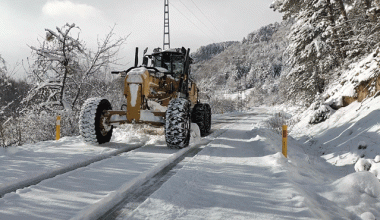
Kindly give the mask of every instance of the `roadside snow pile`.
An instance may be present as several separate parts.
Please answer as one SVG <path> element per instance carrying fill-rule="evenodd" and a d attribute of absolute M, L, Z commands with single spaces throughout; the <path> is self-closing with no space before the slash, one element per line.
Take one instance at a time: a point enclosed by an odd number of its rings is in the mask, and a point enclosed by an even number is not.
<path fill-rule="evenodd" d="M 191 128 L 190 141 L 190 145 L 194 145 L 200 142 L 201 140 L 201 136 L 199 126 L 195 123 L 191 123 Z"/>
<path fill-rule="evenodd" d="M 356 172 L 365 171 L 369 171 L 372 165 L 370 161 L 366 159 L 361 158 L 356 162 L 355 167 L 354 166 Z"/>
<path fill-rule="evenodd" d="M 377 77 L 379 65 L 379 57 L 372 54 L 365 59 L 351 66 L 351 70 L 341 75 L 342 80 L 329 87 L 322 100 L 318 100 L 302 113 L 296 113 L 292 120 L 298 122 L 289 128 L 289 135 L 303 145 L 302 148 L 307 155 L 321 158 L 340 169 L 350 171 L 348 175 L 339 177 L 332 183 L 324 185 L 320 190 L 318 194 L 324 197 L 353 215 L 348 219 L 380 219 L 380 120 L 380 98 L 375 92 L 374 84 L 368 85 L 368 94 L 373 96 L 365 98 L 361 96 L 362 102 L 355 101 L 346 107 L 333 110 L 331 106 L 339 107 L 343 105 L 343 96 L 355 97 L 359 95 L 355 92 L 363 93 L 356 88 Z"/>
<path fill-rule="evenodd" d="M 355 171 L 358 172 L 364 171 L 368 171 L 372 173 L 380 180 L 380 155 L 378 155 L 374 158 L 376 159 L 367 159 L 361 158 L 356 162 L 355 167 Z"/>
<path fill-rule="evenodd" d="M 339 206 L 363 219 L 378 219 L 380 216 L 380 185 L 379 181 L 380 173 L 380 123 L 378 119 L 380 118 L 380 97 L 371 97 L 360 103 L 356 102 L 351 103 L 348 107 L 341 108 L 333 112 L 326 121 L 316 124 L 310 124 L 308 116 L 312 115 L 312 108 L 297 116 L 301 120 L 291 128 L 290 136 L 297 139 L 303 145 L 303 149 L 307 155 L 311 155 L 325 159 L 330 164 L 346 169 L 350 172 L 356 172 L 342 177 L 330 184 L 326 185 L 327 190 L 322 188 L 320 195 L 335 203 Z"/>
<path fill-rule="evenodd" d="M 346 176 L 336 181 L 330 185 L 331 190 L 321 194 L 328 199 L 335 202 L 349 211 L 353 213 L 361 213 L 361 217 L 366 217 L 366 219 L 370 219 L 374 216 L 380 216 L 380 183 L 376 177 L 368 172 L 357 172 Z"/>
<path fill-rule="evenodd" d="M 321 156 L 330 163 L 338 166 L 353 165 L 361 158 L 375 158 L 376 155 L 380 155 L 380 97 L 371 97 L 360 103 L 356 102 L 351 103 L 348 107 L 341 108 L 337 110 L 325 121 L 314 125 L 309 123 L 311 111 L 306 111 L 298 116 L 299 122 L 290 128 L 290 136 L 296 139 L 305 145 L 304 149 L 308 154 Z"/>
<path fill-rule="evenodd" d="M 363 220 L 376 220 L 376 217 L 370 212 L 366 212 L 364 213 L 360 216 L 362 219 Z"/>

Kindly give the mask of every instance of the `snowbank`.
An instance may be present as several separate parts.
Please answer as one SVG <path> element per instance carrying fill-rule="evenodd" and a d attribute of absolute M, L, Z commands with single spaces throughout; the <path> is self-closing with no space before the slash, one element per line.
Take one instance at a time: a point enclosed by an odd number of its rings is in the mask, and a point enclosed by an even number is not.
<path fill-rule="evenodd" d="M 320 155 L 330 163 L 338 166 L 353 165 L 361 158 L 375 158 L 376 155 L 380 155 L 380 123 L 378 119 L 380 118 L 380 97 L 372 97 L 360 103 L 356 102 L 352 103 L 348 106 L 335 111 L 326 121 L 313 125 L 308 122 L 313 111 L 308 110 L 294 117 L 294 120 L 299 122 L 290 128 L 290 135 L 298 140 L 305 145 L 304 148 L 307 153 L 313 155 Z"/>
<path fill-rule="evenodd" d="M 357 172 L 346 176 L 338 180 L 331 184 L 331 191 L 323 193 L 323 196 L 345 208 L 353 213 L 356 213 L 360 215 L 367 216 L 366 219 L 373 215 L 379 217 L 380 217 L 380 184 L 378 179 L 374 175 L 369 172 Z"/>

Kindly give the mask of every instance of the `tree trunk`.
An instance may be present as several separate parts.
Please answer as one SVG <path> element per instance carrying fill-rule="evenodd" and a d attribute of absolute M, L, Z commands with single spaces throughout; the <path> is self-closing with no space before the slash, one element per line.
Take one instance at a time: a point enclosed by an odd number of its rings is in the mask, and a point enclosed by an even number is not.
<path fill-rule="evenodd" d="M 343 0 L 337 0 L 338 4 L 339 4 L 339 8 L 344 19 L 346 21 L 348 20 L 346 11 L 344 5 Z"/>
<path fill-rule="evenodd" d="M 63 104 L 64 92 L 66 81 L 68 72 L 68 68 L 69 67 L 65 66 L 64 76 L 62 82 L 61 90 L 60 95 L 60 100 L 61 104 L 65 110 L 65 105 Z"/>
<path fill-rule="evenodd" d="M 333 32 L 333 39 L 335 51 L 335 53 L 339 55 L 339 58 L 337 59 L 335 59 L 336 65 L 339 65 L 342 59 L 344 59 L 344 55 L 342 51 L 341 50 L 341 44 L 339 40 L 338 39 L 338 35 L 336 31 L 336 25 L 334 17 L 334 10 L 333 5 L 332 5 L 330 0 L 326 0 L 329 11 L 330 16 L 329 17 L 331 24 Z"/>
<path fill-rule="evenodd" d="M 369 10 L 371 7 L 371 0 L 364 0 L 365 6 L 366 6 L 366 10 Z"/>
<path fill-rule="evenodd" d="M 60 102 L 63 108 L 65 109 L 65 106 L 63 102 L 64 95 L 64 91 L 67 77 L 68 73 L 68 59 L 66 53 L 66 42 L 67 36 L 68 35 L 64 36 L 62 48 L 63 54 L 64 59 L 62 65 L 63 63 L 64 69 L 64 74 L 62 82 L 61 90 L 60 95 Z"/>

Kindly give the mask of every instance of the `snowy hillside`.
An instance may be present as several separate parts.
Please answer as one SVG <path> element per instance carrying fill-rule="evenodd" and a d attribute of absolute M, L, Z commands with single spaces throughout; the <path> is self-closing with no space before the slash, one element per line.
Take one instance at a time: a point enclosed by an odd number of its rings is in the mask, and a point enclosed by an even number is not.
<path fill-rule="evenodd" d="M 251 106 L 257 106 L 264 103 L 269 104 L 275 103 L 280 99 L 279 90 L 280 76 L 285 75 L 288 71 L 288 67 L 286 63 L 287 57 L 284 53 L 288 43 L 287 35 L 289 34 L 291 25 L 294 23 L 291 20 L 280 23 L 271 24 L 251 33 L 240 42 L 232 44 L 208 60 L 197 61 L 192 67 L 192 75 L 200 87 L 202 99 L 208 99 L 211 104 L 215 105 L 216 113 L 221 113 L 218 107 L 221 103 L 219 102 L 221 93 L 236 93 L 238 90 L 253 89 L 252 94 L 246 101 Z M 207 45 L 208 51 L 218 50 L 219 45 Z M 224 112 L 234 110 L 223 105 Z M 237 104 L 231 103 L 232 107 Z M 265 101 L 263 97 L 267 98 Z"/>
<path fill-rule="evenodd" d="M 216 43 L 210 44 L 205 46 L 201 46 L 197 51 L 191 54 L 191 56 L 194 60 L 195 63 L 199 62 L 206 61 L 217 55 L 221 53 L 225 50 L 230 46 L 236 43 L 240 43 L 239 42 L 229 41 L 228 42 Z"/>

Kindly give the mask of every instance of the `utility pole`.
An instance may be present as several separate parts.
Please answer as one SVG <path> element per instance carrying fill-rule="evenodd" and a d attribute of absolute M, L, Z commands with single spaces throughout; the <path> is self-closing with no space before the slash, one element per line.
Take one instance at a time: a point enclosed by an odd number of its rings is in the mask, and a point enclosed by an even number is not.
<path fill-rule="evenodd" d="M 164 29 L 163 46 L 163 50 L 169 49 L 170 47 L 170 39 L 169 22 L 169 0 L 164 0 Z"/>

